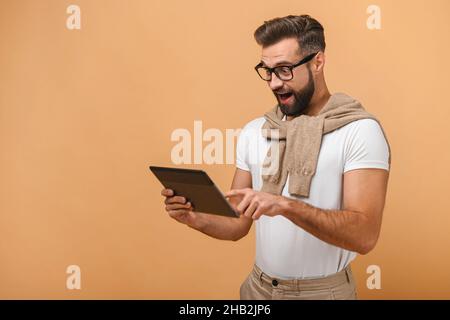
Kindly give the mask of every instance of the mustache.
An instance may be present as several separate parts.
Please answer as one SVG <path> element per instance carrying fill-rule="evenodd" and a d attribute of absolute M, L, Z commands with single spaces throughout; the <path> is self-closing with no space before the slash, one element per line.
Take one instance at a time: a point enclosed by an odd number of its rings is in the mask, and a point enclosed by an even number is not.
<path fill-rule="evenodd" d="M 278 95 L 290 93 L 294 93 L 294 91 L 290 91 L 280 92 L 273 91 L 274 94 Z"/>

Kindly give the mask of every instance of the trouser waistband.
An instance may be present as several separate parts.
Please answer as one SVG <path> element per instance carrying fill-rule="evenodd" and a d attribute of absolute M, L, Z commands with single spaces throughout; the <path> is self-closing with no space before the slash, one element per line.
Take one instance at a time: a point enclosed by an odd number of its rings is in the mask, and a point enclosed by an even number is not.
<path fill-rule="evenodd" d="M 351 282 L 353 278 L 350 265 L 349 264 L 346 268 L 339 272 L 325 277 L 310 279 L 288 279 L 290 280 L 275 278 L 277 277 L 271 277 L 265 273 L 255 264 L 252 271 L 253 276 L 257 278 L 261 285 L 265 283 L 273 287 L 282 289 L 301 290 L 316 290 L 332 288 L 341 285 L 346 282 Z"/>

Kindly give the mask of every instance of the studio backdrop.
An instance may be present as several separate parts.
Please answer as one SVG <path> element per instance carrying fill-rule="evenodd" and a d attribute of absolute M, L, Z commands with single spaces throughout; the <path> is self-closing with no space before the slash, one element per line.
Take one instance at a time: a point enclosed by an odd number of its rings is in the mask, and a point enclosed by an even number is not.
<path fill-rule="evenodd" d="M 0 299 L 238 299 L 240 285 L 252 268 L 254 259 L 254 225 L 247 237 L 237 242 L 216 240 L 168 218 L 160 192 L 162 187 L 148 169 L 149 164 L 206 170 L 223 192 L 229 190 L 235 167 L 235 145 L 239 129 L 274 106 L 276 102 L 272 92 L 252 68 L 261 60 L 261 49 L 254 40 L 253 31 L 266 20 L 291 14 L 309 14 L 323 24 L 327 42 L 325 76 L 330 92 L 344 92 L 361 101 L 365 108 L 381 120 L 392 149 L 392 163 L 380 239 L 374 250 L 356 259 L 352 264 L 360 299 L 450 299 L 450 211 L 448 207 L 450 176 L 450 110 L 448 101 L 450 65 L 450 2 L 446 0 L 408 1 L 374 0 L 263 1 L 137 0 L 3 0 L 0 4 Z M 181 157 L 178 152 L 182 141 L 190 142 Z"/>

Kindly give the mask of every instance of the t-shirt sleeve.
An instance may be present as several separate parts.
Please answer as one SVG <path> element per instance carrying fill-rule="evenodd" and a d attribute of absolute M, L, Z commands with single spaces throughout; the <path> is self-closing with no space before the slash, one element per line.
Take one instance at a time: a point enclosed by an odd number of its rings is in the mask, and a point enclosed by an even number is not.
<path fill-rule="evenodd" d="M 388 144 L 384 135 L 382 129 L 377 121 L 372 119 L 364 119 L 360 120 L 357 120 L 349 135 L 345 144 L 344 158 L 344 172 L 356 169 L 369 168 L 375 168 L 389 170 L 389 149 Z"/>
<path fill-rule="evenodd" d="M 237 140 L 236 153 L 236 167 L 238 168 L 246 171 L 250 171 L 249 158 L 248 153 L 249 147 L 248 130 L 245 126 L 241 131 L 239 135 Z"/>

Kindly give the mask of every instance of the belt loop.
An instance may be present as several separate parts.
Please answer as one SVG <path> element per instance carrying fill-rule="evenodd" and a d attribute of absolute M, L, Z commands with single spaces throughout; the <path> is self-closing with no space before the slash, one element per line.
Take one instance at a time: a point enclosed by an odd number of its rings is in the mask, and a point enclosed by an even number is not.
<path fill-rule="evenodd" d="M 262 270 L 255 264 L 254 266 L 254 270 L 258 278 L 259 278 L 260 286 L 262 286 L 263 282 L 263 274 L 264 274 Z"/>
<path fill-rule="evenodd" d="M 345 273 L 347 278 L 347 282 L 349 283 L 351 282 L 350 279 L 350 265 L 348 265 L 345 269 Z"/>

